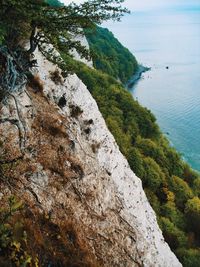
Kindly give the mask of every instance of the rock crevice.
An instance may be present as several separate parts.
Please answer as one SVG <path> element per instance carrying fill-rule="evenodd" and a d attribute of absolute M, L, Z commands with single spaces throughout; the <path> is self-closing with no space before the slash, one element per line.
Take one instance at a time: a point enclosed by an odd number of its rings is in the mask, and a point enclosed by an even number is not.
<path fill-rule="evenodd" d="M 20 120 L 14 109 L 16 108 L 12 99 L 5 105 L 1 107 L 0 129 L 1 147 L 1 156 L 2 160 L 14 159 L 21 156 L 20 151 L 20 137 L 16 125 L 22 121 L 26 131 L 26 141 L 24 145 L 23 156 L 12 167 L 12 173 L 7 169 L 8 175 L 12 178 L 9 185 L 1 182 L 1 190 L 2 194 L 10 192 L 15 188 L 15 194 L 17 194 L 37 212 L 50 214 L 53 222 L 57 224 L 67 222 L 70 218 L 77 223 L 82 230 L 82 238 L 89 246 L 93 255 L 102 266 L 116 266 L 177 267 L 181 265 L 164 240 L 156 220 L 156 216 L 149 203 L 142 188 L 141 180 L 131 171 L 127 161 L 121 153 L 112 135 L 108 130 L 96 103 L 85 86 L 75 74 L 67 77 L 62 83 L 56 84 L 51 78 L 51 73 L 58 69 L 37 51 L 38 73 L 43 85 L 43 92 L 36 92 L 31 87 L 27 89 L 28 95 L 24 92 L 15 96 L 20 104 Z M 64 105 L 59 104 L 64 95 Z"/>

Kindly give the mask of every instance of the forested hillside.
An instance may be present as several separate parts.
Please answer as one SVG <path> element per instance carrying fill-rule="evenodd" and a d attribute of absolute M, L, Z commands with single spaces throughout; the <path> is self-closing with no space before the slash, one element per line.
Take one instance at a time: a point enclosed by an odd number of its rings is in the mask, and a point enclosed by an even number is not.
<path fill-rule="evenodd" d="M 126 157 L 132 169 L 141 179 L 148 198 L 157 215 L 157 218 L 166 240 L 185 267 L 199 267 L 200 253 L 200 176 L 192 170 L 170 144 L 160 131 L 153 114 L 147 109 L 142 107 L 122 85 L 117 79 L 126 82 L 137 68 L 137 63 L 134 57 L 124 48 L 118 42 L 108 30 L 96 28 L 96 36 L 90 31 L 86 33 L 91 47 L 94 64 L 97 69 L 91 69 L 84 64 L 76 61 L 70 57 L 69 52 L 72 48 L 78 48 L 80 53 L 85 51 L 78 42 L 72 41 L 68 32 L 74 30 L 73 34 L 80 33 L 80 27 L 88 27 L 107 19 L 109 15 L 119 17 L 124 11 L 119 7 L 119 14 L 108 5 L 111 1 L 104 1 L 106 8 L 102 13 L 99 8 L 93 13 L 96 3 L 92 6 L 92 1 L 88 1 L 86 5 L 79 7 L 74 4 L 65 9 L 51 9 L 42 1 L 1 1 L 0 22 L 0 99 L 5 102 L 12 92 L 19 92 L 26 83 L 29 87 L 30 82 L 35 82 L 31 70 L 35 62 L 32 56 L 38 46 L 44 54 L 43 43 L 52 43 L 61 53 L 65 62 L 62 66 L 64 74 L 75 72 L 86 85 L 96 101 L 104 117 L 108 127 L 114 136 L 122 152 Z M 33 227 L 32 222 L 33 215 L 27 206 L 21 213 L 25 213 L 25 222 L 28 226 L 27 232 L 19 223 L 16 217 L 13 221 L 13 213 L 23 209 L 23 203 L 13 197 L 9 201 L 6 209 L 2 207 L 0 211 L 0 249 L 2 253 L 0 260 L 3 266 L 7 266 L 6 259 L 10 257 L 10 262 L 17 262 L 16 266 L 28 266 L 32 260 L 33 266 L 38 266 L 38 253 L 43 261 L 43 253 L 48 252 L 48 257 L 54 257 L 54 243 L 58 238 L 60 245 L 56 254 L 55 263 L 66 248 L 69 247 L 70 265 L 71 263 L 71 242 L 76 239 L 73 231 L 69 229 L 70 234 L 67 240 L 64 230 L 57 228 L 50 220 L 51 214 L 37 215 L 36 226 L 40 225 L 39 229 Z M 0 158 L 0 167 L 1 183 L 11 187 L 13 180 L 4 174 L 9 171 L 23 159 L 23 155 L 17 161 L 10 161 Z M 75 250 L 78 262 L 77 266 L 86 256 L 79 242 Z M 19 44 L 31 36 L 32 47 L 27 51 Z M 39 237 L 35 246 L 39 252 L 32 251 L 30 245 L 34 235 Z M 53 6 L 57 6 L 58 1 L 48 1 Z M 66 43 L 61 42 L 62 33 L 66 39 Z M 41 84 L 36 79 L 38 88 L 42 88 Z M 40 231 L 45 226 L 45 235 Z M 79 16 L 74 16 L 74 12 L 78 12 Z M 50 128 L 56 135 L 55 128 Z M 37 33 L 36 28 L 43 29 Z M 59 153 L 63 153 L 61 145 Z M 51 51 L 48 51 L 48 56 L 51 56 Z M 29 148 L 35 156 L 35 151 Z M 54 78 L 58 78 L 55 71 Z M 34 93 L 37 97 L 37 89 Z M 11 123 L 17 123 L 13 119 Z M 52 235 L 48 237 L 50 230 Z M 114 3 L 119 4 L 119 0 Z"/>
<path fill-rule="evenodd" d="M 200 260 L 200 227 L 200 189 L 200 175 L 196 173 L 183 161 L 181 157 L 169 143 L 160 131 L 153 114 L 137 102 L 128 91 L 111 76 L 90 68 L 80 62 L 76 62 L 68 56 L 63 55 L 69 70 L 73 70 L 82 80 L 86 84 L 96 101 L 106 121 L 107 125 L 114 136 L 119 146 L 121 151 L 126 157 L 132 169 L 142 180 L 143 186 L 149 200 L 157 215 L 157 219 L 165 237 L 171 248 L 176 254 L 185 267 L 198 267 Z"/>
<path fill-rule="evenodd" d="M 99 27 L 94 28 L 96 29 L 90 30 L 86 30 L 85 33 L 90 46 L 91 54 L 95 68 L 114 77 L 119 80 L 123 83 L 127 82 L 130 78 L 136 71 L 138 67 L 138 64 L 134 56 L 130 53 L 128 49 L 123 46 L 114 36 L 108 29 Z"/>

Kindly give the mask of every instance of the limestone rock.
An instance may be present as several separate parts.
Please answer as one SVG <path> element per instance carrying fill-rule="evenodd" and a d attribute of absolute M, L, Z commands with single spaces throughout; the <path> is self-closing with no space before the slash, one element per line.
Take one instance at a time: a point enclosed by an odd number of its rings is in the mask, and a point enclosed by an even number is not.
<path fill-rule="evenodd" d="M 44 59 L 41 54 L 37 51 L 38 73 L 43 85 L 43 92 L 37 92 L 30 86 L 23 94 L 15 95 L 20 111 L 20 115 L 16 110 L 16 103 L 11 99 L 9 106 L 2 106 L 0 122 L 1 154 L 4 158 L 12 160 L 23 157 L 13 168 L 12 173 L 13 181 L 10 185 L 15 187 L 19 196 L 34 209 L 50 214 L 54 223 L 64 223 L 70 218 L 76 221 L 83 233 L 82 237 L 89 247 L 101 266 L 113 266 L 128 267 L 135 266 L 158 267 L 177 267 L 182 266 L 165 241 L 156 221 L 156 216 L 147 199 L 142 187 L 141 181 L 131 170 L 127 161 L 121 153 L 113 137 L 109 131 L 95 101 L 81 80 L 74 74 L 56 84 L 51 78 L 51 73 L 57 70 L 56 66 Z M 7 193 L 9 188 L 7 183 L 1 185 L 1 194 Z M 14 152 L 7 150 L 6 136 L 10 136 L 9 143 Z"/>

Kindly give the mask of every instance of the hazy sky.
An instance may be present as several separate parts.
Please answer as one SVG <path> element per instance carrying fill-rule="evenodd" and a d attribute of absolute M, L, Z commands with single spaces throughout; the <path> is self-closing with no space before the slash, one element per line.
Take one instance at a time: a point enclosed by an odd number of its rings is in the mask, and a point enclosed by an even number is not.
<path fill-rule="evenodd" d="M 124 5 L 130 9 L 131 10 L 142 10 L 154 8 L 159 8 L 163 7 L 163 8 L 167 7 L 178 6 L 200 6 L 200 0 L 125 0 L 125 1 Z M 72 2 L 71 0 L 61 0 L 62 2 L 67 4 L 68 3 Z M 77 3 L 84 2 L 84 0 L 77 0 L 73 2 L 75 2 Z"/>

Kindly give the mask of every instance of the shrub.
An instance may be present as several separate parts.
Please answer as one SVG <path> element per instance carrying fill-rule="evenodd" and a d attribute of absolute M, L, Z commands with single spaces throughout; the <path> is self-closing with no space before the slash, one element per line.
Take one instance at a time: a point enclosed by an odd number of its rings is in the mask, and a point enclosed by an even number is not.
<path fill-rule="evenodd" d="M 70 113 L 72 117 L 76 118 L 82 114 L 83 112 L 83 111 L 79 106 L 73 105 L 68 106 L 70 107 L 70 111 L 72 111 Z"/>
<path fill-rule="evenodd" d="M 199 197 L 200 197 L 200 177 L 199 177 L 195 179 L 193 183 L 193 187 L 192 187 L 195 194 Z"/>
<path fill-rule="evenodd" d="M 58 223 L 52 222 L 49 214 L 41 213 L 37 212 L 36 209 L 31 210 L 27 202 L 25 206 L 16 196 L 11 196 L 8 201 L 4 199 L 1 201 L 0 218 L 0 266 L 4 267 L 11 266 L 22 266 L 26 267 L 43 266 L 68 266 L 95 267 L 99 266 L 87 243 L 83 239 L 83 230 L 80 225 L 71 219 L 66 220 L 62 223 Z"/>
<path fill-rule="evenodd" d="M 187 201 L 189 199 L 193 197 L 193 193 L 191 189 L 185 181 L 184 181 L 180 178 L 176 176 L 172 176 L 170 185 L 171 191 L 173 191 L 175 194 L 175 202 L 178 207 L 184 210 L 185 204 Z"/>
<path fill-rule="evenodd" d="M 153 141 L 149 139 L 145 139 L 139 138 L 136 143 L 136 146 L 140 149 L 141 153 L 143 153 L 146 157 L 150 157 L 154 159 L 156 162 L 162 166 L 164 166 L 166 162 L 166 159 L 163 151 L 161 147 L 159 146 Z"/>
<path fill-rule="evenodd" d="M 168 171 L 170 176 L 174 175 L 177 176 L 182 177 L 184 168 L 183 160 L 182 162 L 181 157 L 173 147 L 171 147 L 169 143 L 166 143 L 163 148 L 164 153 L 165 153 L 166 160 L 165 167 L 166 167 Z"/>
<path fill-rule="evenodd" d="M 197 234 L 197 238 L 198 238 L 200 242 L 200 199 L 197 197 L 191 198 L 193 199 L 188 200 L 185 208 L 185 212 L 188 220 L 188 225 L 190 230 L 195 232 Z"/>
<path fill-rule="evenodd" d="M 177 250 L 176 253 L 179 259 L 183 265 L 185 267 L 199 267 L 200 259 L 200 248 L 196 249 L 189 249 L 181 248 Z"/>
<path fill-rule="evenodd" d="M 50 77 L 53 82 L 57 85 L 64 83 L 63 82 L 62 77 L 59 71 L 60 70 L 56 70 L 52 72 L 50 72 Z"/>
<path fill-rule="evenodd" d="M 38 75 L 32 76 L 34 75 L 30 75 L 28 81 L 28 86 L 29 86 L 36 92 L 43 92 L 43 83 Z"/>
<path fill-rule="evenodd" d="M 160 207 L 161 205 L 159 200 L 155 193 L 154 193 L 150 190 L 149 189 L 145 189 L 145 192 L 150 203 L 152 207 L 158 216 L 159 213 L 160 215 Z"/>
<path fill-rule="evenodd" d="M 160 225 L 163 232 L 163 234 L 167 243 L 169 244 L 172 249 L 177 249 L 178 247 L 182 247 L 186 246 L 187 242 L 187 238 L 183 231 L 179 230 L 168 218 L 162 217 L 161 217 L 160 221 Z"/>
<path fill-rule="evenodd" d="M 135 148 L 133 147 L 129 149 L 127 158 L 130 166 L 133 171 L 135 172 L 137 176 L 142 177 L 143 177 L 145 173 L 145 169 L 144 169 L 142 156 L 141 153 Z"/>
<path fill-rule="evenodd" d="M 165 177 L 161 170 L 159 166 L 152 158 L 149 157 L 144 159 L 144 167 L 145 173 L 143 177 L 142 178 L 143 183 L 144 187 L 147 187 L 154 192 L 156 192 L 159 188 L 162 182 L 163 183 L 165 179 Z"/>
<path fill-rule="evenodd" d="M 161 212 L 162 216 L 166 217 L 166 218 L 170 219 L 171 222 L 177 227 L 183 230 L 184 232 L 186 229 L 186 221 L 185 217 L 183 213 L 178 210 L 180 209 L 178 209 L 173 201 L 168 201 L 167 203 L 163 204 L 161 208 Z"/>

